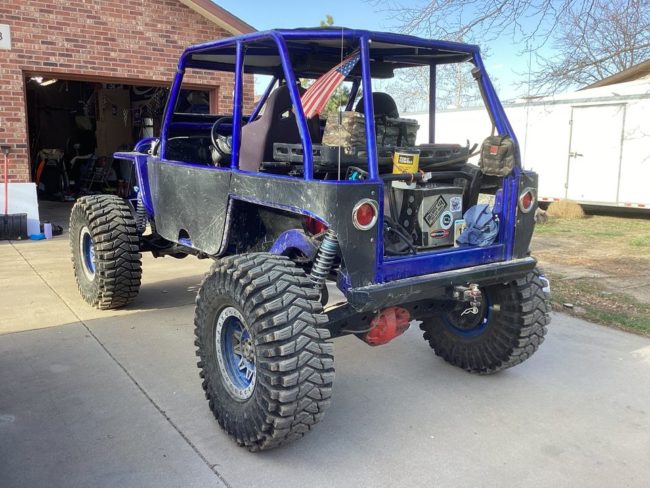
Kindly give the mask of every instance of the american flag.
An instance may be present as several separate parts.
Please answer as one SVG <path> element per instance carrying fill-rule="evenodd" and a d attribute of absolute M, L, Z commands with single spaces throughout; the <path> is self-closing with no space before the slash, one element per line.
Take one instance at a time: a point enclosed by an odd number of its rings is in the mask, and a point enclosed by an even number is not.
<path fill-rule="evenodd" d="M 360 59 L 360 55 L 358 52 L 353 54 L 316 80 L 305 92 L 301 98 L 304 112 L 306 117 L 310 118 L 320 113 L 327 103 L 332 94 L 350 73 Z"/>

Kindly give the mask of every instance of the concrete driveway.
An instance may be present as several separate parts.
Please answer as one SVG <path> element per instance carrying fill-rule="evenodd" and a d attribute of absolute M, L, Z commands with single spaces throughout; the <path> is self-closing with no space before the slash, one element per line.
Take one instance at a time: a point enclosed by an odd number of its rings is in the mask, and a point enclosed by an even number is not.
<path fill-rule="evenodd" d="M 241 449 L 220 430 L 204 399 L 195 365 L 192 324 L 194 294 L 209 261 L 144 258 L 144 282 L 140 296 L 129 309 L 117 312 L 100 312 L 85 306 L 75 290 L 65 236 L 48 242 L 0 242 L 0 485 L 4 487 L 238 487 L 533 486 L 614 486 L 647 487 L 650 482 L 650 340 L 556 314 L 544 345 L 529 362 L 492 377 L 472 376 L 448 365 L 434 355 L 415 329 L 385 347 L 371 348 L 355 338 L 337 339 L 335 347 L 337 373 L 333 402 L 323 422 L 303 440 L 276 450 L 253 455 Z"/>

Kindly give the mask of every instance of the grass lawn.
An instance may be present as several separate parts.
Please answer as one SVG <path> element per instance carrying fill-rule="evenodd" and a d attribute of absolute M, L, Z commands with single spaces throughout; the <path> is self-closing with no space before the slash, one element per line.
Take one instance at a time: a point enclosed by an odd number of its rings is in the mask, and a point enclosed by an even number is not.
<path fill-rule="evenodd" d="M 580 219 L 550 219 L 548 223 L 536 226 L 532 247 L 533 252 L 551 279 L 552 297 L 554 309 L 584 318 L 591 321 L 620 328 L 650 336 L 650 219 L 593 215 Z M 573 308 L 564 307 L 565 303 L 572 304 Z"/>
<path fill-rule="evenodd" d="M 535 226 L 535 236 L 546 236 L 563 237 L 585 241 L 595 241 L 599 245 L 605 244 L 618 249 L 626 246 L 632 248 L 637 252 L 641 251 L 646 257 L 650 257 L 650 219 L 589 215 L 582 219 L 551 219 L 545 224 Z"/>
<path fill-rule="evenodd" d="M 568 280 L 560 275 L 549 273 L 551 284 L 552 295 L 551 299 L 554 310 L 580 317 L 593 322 L 612 326 L 644 335 L 650 336 L 650 306 L 622 293 L 610 292 L 599 286 L 595 280 L 586 279 L 574 280 Z M 563 304 L 571 304 L 574 308 L 568 308 Z"/>

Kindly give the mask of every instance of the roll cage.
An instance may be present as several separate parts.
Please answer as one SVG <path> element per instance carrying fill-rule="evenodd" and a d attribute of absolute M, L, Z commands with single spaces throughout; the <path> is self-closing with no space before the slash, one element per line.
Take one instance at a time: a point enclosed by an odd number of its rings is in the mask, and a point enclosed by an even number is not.
<path fill-rule="evenodd" d="M 263 31 L 204 43 L 188 47 L 181 55 L 164 116 L 161 138 L 161 156 L 165 155 L 165 141 L 186 68 L 234 72 L 234 83 L 231 169 L 237 169 L 243 116 L 243 73 L 272 75 L 273 79 L 249 118 L 254 120 L 276 81 L 283 80 L 288 86 L 303 147 L 305 180 L 313 180 L 313 164 L 312 143 L 296 83 L 299 77 L 312 78 L 321 75 L 338 62 L 343 49 L 359 49 L 361 55 L 360 64 L 350 75 L 353 80 L 352 101 L 361 82 L 366 93 L 372 93 L 372 77 L 386 77 L 386 67 L 392 68 L 388 74 L 392 77 L 392 69 L 416 66 L 430 66 L 429 107 L 429 143 L 435 142 L 435 67 L 439 64 L 456 63 L 470 60 L 479 72 L 478 81 L 489 113 L 497 133 L 516 139 L 503 108 L 485 71 L 478 46 L 446 41 L 428 40 L 406 35 L 339 28 Z M 372 117 L 367 117 L 366 136 L 370 180 L 379 180 L 374 122 Z M 372 97 L 364 97 L 364 113 L 374 114 Z M 273 66 L 260 60 L 264 58 L 277 58 L 279 66 Z M 254 61 L 244 66 L 244 55 L 253 57 Z M 313 63 L 316 56 L 320 62 Z"/>

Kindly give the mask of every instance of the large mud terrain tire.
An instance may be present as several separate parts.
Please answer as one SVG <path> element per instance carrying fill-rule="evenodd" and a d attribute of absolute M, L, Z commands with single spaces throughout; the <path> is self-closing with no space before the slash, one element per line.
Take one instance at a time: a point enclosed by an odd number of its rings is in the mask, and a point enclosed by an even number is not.
<path fill-rule="evenodd" d="M 521 363 L 533 355 L 543 341 L 550 321 L 548 297 L 544 290 L 545 284 L 537 269 L 524 277 L 508 284 L 491 286 L 484 289 L 481 309 L 477 315 L 471 314 L 460 315 L 469 305 L 451 306 L 445 311 L 422 322 L 420 326 L 424 332 L 424 336 L 437 355 L 452 364 L 472 373 L 491 374 Z"/>
<path fill-rule="evenodd" d="M 131 302 L 138 294 L 141 281 L 141 255 L 139 251 L 139 239 L 134 218 L 128 205 L 123 199 L 112 195 L 96 195 L 83 197 L 77 200 L 71 212 L 69 232 L 74 272 L 79 291 L 84 300 L 93 307 L 104 310 L 122 307 Z"/>
<path fill-rule="evenodd" d="M 330 402 L 334 373 L 332 344 L 328 342 L 329 331 L 323 327 L 328 319 L 322 312 L 319 295 L 304 272 L 285 257 L 267 254 L 247 254 L 217 261 L 202 283 L 196 302 L 195 329 L 198 364 L 209 406 L 221 427 L 241 445 L 252 451 L 268 449 L 301 437 L 319 422 Z"/>

